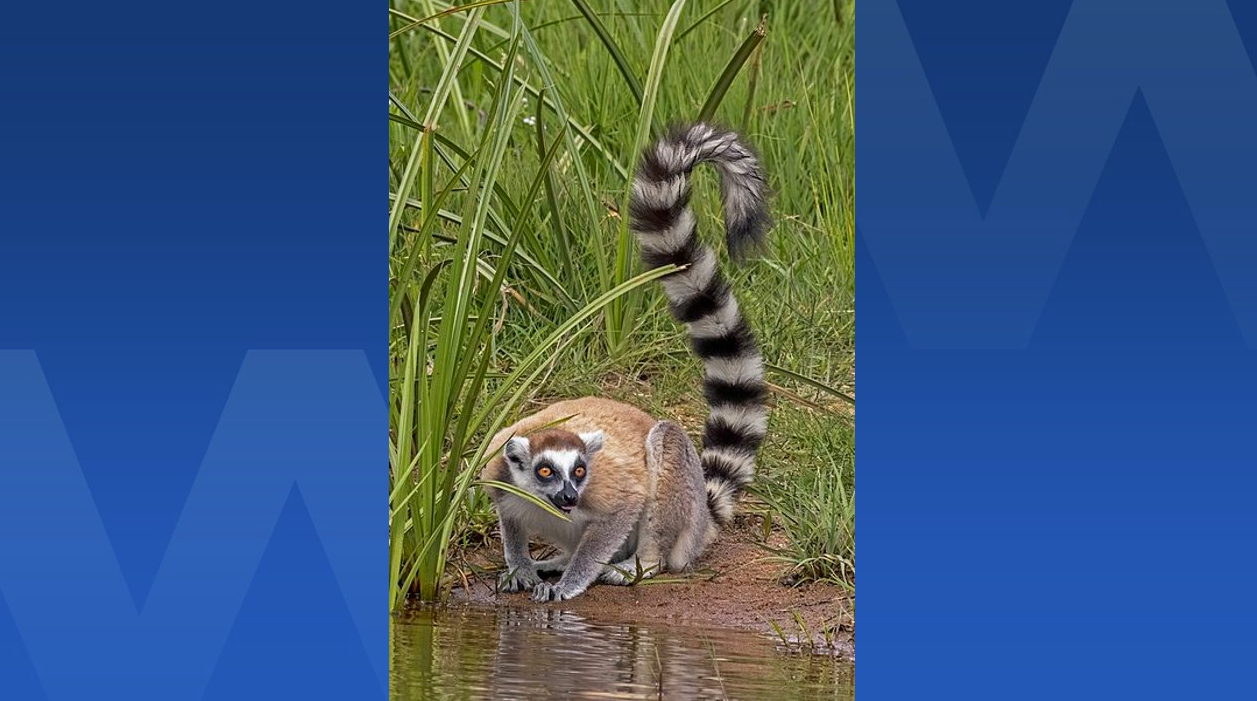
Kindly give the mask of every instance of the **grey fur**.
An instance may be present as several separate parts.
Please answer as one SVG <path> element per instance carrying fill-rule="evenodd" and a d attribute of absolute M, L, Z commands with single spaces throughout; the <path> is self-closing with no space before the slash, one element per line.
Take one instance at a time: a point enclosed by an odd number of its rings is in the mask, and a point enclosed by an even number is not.
<path fill-rule="evenodd" d="M 541 581 L 540 572 L 563 570 L 570 556 L 562 556 L 541 562 L 534 562 L 528 554 L 529 536 L 538 534 L 569 552 L 575 550 L 587 525 L 585 515 L 574 512 L 570 522 L 564 522 L 532 503 L 508 493 L 497 502 L 507 570 L 502 576 L 499 585 L 502 590 L 510 592 L 531 590 Z M 502 448 L 510 473 L 510 481 L 516 486 L 535 495 L 540 499 L 551 501 L 566 485 L 575 489 L 579 503 L 579 494 L 586 482 L 572 482 L 571 471 L 577 459 L 590 463 L 603 445 L 604 436 L 601 431 L 580 434 L 586 449 L 573 456 L 552 456 L 547 449 L 533 456 L 529 440 L 524 437 L 512 437 Z M 538 461 L 553 457 L 571 457 L 571 462 L 561 460 L 553 463 L 559 473 L 558 479 L 543 481 L 536 476 L 534 469 Z"/>
<path fill-rule="evenodd" d="M 716 533 L 715 525 L 706 504 L 706 487 L 699 455 L 682 427 L 672 421 L 659 421 L 647 435 L 647 454 L 648 466 L 662 488 L 658 489 L 639 525 L 639 546 L 633 554 L 604 569 L 601 581 L 612 584 L 626 584 L 630 581 L 625 575 L 649 577 L 660 572 L 685 572 L 711 543 Z"/>
<path fill-rule="evenodd" d="M 619 510 L 602 519 L 590 522 L 586 527 L 561 577 L 556 583 L 540 582 L 533 587 L 533 599 L 539 602 L 566 600 L 583 593 L 600 575 L 606 563 L 610 561 L 625 538 L 625 534 L 631 531 L 638 520 L 639 511 Z"/>
<path fill-rule="evenodd" d="M 708 508 L 703 467 L 693 443 L 678 424 L 662 420 L 654 425 L 646 437 L 646 461 L 652 484 L 649 497 L 642 509 L 621 509 L 609 514 L 590 514 L 577 507 L 567 523 L 526 500 L 510 494 L 502 494 L 497 502 L 508 571 L 501 578 L 501 588 L 506 591 L 532 590 L 535 601 L 560 601 L 582 594 L 596 579 L 611 584 L 629 584 L 625 574 L 651 576 L 662 571 L 685 572 L 715 538 L 716 527 Z M 536 480 L 527 480 L 537 456 L 527 456 L 522 466 L 512 466 L 512 477 L 516 485 L 544 499 L 549 495 Z M 533 561 L 528 554 L 528 536 L 537 536 L 562 550 L 559 556 L 543 561 Z M 562 570 L 562 577 L 555 583 L 543 582 L 541 572 Z M 582 436 L 588 445 L 595 442 Z M 516 457 L 523 457 L 515 446 Z M 596 461 L 589 468 L 597 469 Z"/>
<path fill-rule="evenodd" d="M 502 591 L 513 592 L 530 590 L 541 581 L 537 563 L 532 560 L 528 552 L 528 535 L 524 523 L 511 519 L 501 519 L 501 530 L 507 570 L 500 578 L 499 587 Z"/>
<path fill-rule="evenodd" d="M 647 458 L 652 470 L 659 474 L 660 488 L 652 504 L 649 523 L 643 538 L 644 544 L 638 551 L 648 554 L 657 553 L 655 558 L 643 558 L 643 562 L 663 564 L 667 571 L 685 571 L 715 538 L 715 527 L 706 505 L 706 490 L 702 463 L 694 446 L 682 427 L 672 421 L 660 421 L 647 436 Z"/>

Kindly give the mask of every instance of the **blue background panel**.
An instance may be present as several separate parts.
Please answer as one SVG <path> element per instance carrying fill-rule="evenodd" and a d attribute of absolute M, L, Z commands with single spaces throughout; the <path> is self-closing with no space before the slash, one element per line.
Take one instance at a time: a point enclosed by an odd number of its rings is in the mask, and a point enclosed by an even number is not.
<path fill-rule="evenodd" d="M 381 11 L 342 3 L 72 3 L 7 5 L 0 27 L 0 503 L 0 684 L 20 697 L 199 698 L 319 690 L 357 697 L 381 696 L 386 683 L 384 498 L 385 352 L 382 95 L 372 87 L 384 64 Z M 298 659 L 320 674 L 293 677 Z"/>
<path fill-rule="evenodd" d="M 860 482 L 866 503 L 861 516 L 861 695 L 878 698 L 958 697 L 965 698 L 1222 698 L 1248 695 L 1257 611 L 1251 592 L 1257 589 L 1257 448 L 1252 439 L 1257 409 L 1257 123 L 1257 15 L 1247 3 L 1091 1 L 1018 3 L 876 0 L 860 6 L 857 241 L 861 369 Z"/>

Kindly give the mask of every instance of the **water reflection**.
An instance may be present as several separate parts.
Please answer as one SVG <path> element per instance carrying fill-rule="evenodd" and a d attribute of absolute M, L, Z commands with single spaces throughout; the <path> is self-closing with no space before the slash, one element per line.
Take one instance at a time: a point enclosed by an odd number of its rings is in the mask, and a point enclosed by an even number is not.
<path fill-rule="evenodd" d="M 437 608 L 424 606 L 411 609 L 392 622 L 390 695 L 395 699 L 526 699 L 543 698 L 610 699 L 854 699 L 851 665 L 827 655 L 780 654 L 768 639 L 751 633 L 593 621 L 568 611 L 548 608 Z"/>

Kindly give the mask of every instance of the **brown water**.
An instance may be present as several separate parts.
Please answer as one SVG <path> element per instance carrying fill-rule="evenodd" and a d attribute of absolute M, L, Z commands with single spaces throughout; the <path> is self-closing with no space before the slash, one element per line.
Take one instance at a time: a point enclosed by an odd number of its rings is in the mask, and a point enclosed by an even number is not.
<path fill-rule="evenodd" d="M 392 699 L 676 699 L 771 699 L 775 700 L 854 699 L 853 664 L 834 656 L 785 651 L 771 639 L 749 632 L 593 621 L 571 612 L 544 607 L 510 608 L 465 607 L 455 608 L 416 606 L 392 620 L 390 690 Z"/>

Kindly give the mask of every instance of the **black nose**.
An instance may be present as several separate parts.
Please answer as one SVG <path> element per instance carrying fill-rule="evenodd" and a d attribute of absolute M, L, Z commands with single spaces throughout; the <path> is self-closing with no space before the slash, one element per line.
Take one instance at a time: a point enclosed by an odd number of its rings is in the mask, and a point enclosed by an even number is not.
<path fill-rule="evenodd" d="M 557 506 L 564 507 L 571 507 L 576 504 L 578 495 L 574 489 L 569 485 L 565 485 L 562 491 L 554 495 L 553 500 Z"/>

